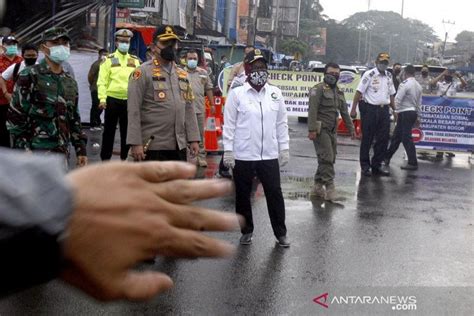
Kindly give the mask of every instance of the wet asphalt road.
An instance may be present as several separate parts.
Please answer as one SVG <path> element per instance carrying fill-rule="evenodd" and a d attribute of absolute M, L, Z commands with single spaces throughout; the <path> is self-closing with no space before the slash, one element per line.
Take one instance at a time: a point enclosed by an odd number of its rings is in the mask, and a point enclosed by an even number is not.
<path fill-rule="evenodd" d="M 420 159 L 420 169 L 415 172 L 402 171 L 399 167 L 404 161 L 401 148 L 391 165 L 392 177 L 361 178 L 358 166 L 358 142 L 340 136 L 336 169 L 336 180 L 338 191 L 344 200 L 336 204 L 328 203 L 312 198 L 310 193 L 317 162 L 312 144 L 305 138 L 306 125 L 290 118 L 291 140 L 291 162 L 282 171 L 282 187 L 285 197 L 288 233 L 292 243 L 290 249 L 282 249 L 275 246 L 261 185 L 256 185 L 253 203 L 256 229 L 252 246 L 239 246 L 235 257 L 225 260 L 164 260 L 159 257 L 154 265 L 139 267 L 167 272 L 175 281 L 174 289 L 146 303 L 125 303 L 102 304 L 88 298 L 60 282 L 56 281 L 17 294 L 0 301 L 0 315 L 316 315 L 321 314 L 380 315 L 402 313 L 393 310 L 394 304 L 371 304 L 367 303 L 339 304 L 334 298 L 350 296 L 386 297 L 391 296 L 396 298 L 414 296 L 416 303 L 416 315 L 472 315 L 474 310 L 473 294 L 474 276 L 472 264 L 474 258 L 473 239 L 473 172 L 467 154 L 440 161 Z M 228 212 L 234 212 L 233 197 L 205 201 L 202 205 Z M 200 176 L 213 177 L 217 169 L 218 156 L 208 156 L 209 168 L 200 170 Z M 237 245 L 240 232 L 216 234 Z M 327 308 L 315 303 L 313 299 L 328 292 Z"/>
<path fill-rule="evenodd" d="M 342 202 L 328 203 L 312 198 L 310 193 L 317 164 L 313 146 L 306 138 L 306 125 L 290 118 L 291 142 L 291 161 L 282 171 L 282 187 L 286 205 L 288 233 L 292 244 L 288 250 L 275 247 L 262 188 L 256 184 L 253 204 L 255 225 L 254 241 L 251 246 L 239 247 L 235 257 L 225 260 L 164 260 L 159 257 L 154 265 L 143 265 L 140 269 L 154 269 L 168 273 L 175 281 L 174 289 L 146 303 L 122 303 L 104 304 L 94 301 L 59 281 L 55 281 L 0 300 L 0 315 L 276 315 L 314 315 L 323 314 L 378 315 L 401 312 L 393 311 L 395 304 L 375 304 L 356 302 L 341 304 L 341 298 L 367 296 L 373 299 L 391 297 L 395 300 L 414 295 L 416 302 L 416 315 L 474 315 L 473 228 L 473 172 L 467 155 L 458 155 L 454 158 L 437 161 L 431 158 L 419 161 L 420 169 L 415 172 L 401 171 L 398 166 L 404 163 L 401 148 L 391 167 L 392 176 L 388 178 L 361 178 L 358 165 L 358 142 L 340 136 L 336 169 L 336 183 Z M 89 121 L 90 98 L 86 78 L 89 67 L 96 57 L 93 53 L 73 54 L 71 61 L 80 87 L 80 112 L 84 123 Z M 234 212 L 234 197 L 205 201 L 202 205 L 228 212 Z M 92 148 L 92 144 L 100 142 L 100 132 L 89 133 L 88 153 L 91 162 L 99 161 L 97 148 Z M 217 169 L 219 156 L 208 156 L 209 168 L 199 170 L 199 177 L 213 177 Z M 237 245 L 240 232 L 215 234 Z M 327 293 L 327 300 L 319 299 L 328 309 L 312 300 Z M 414 309 L 412 305 L 398 307 Z"/>

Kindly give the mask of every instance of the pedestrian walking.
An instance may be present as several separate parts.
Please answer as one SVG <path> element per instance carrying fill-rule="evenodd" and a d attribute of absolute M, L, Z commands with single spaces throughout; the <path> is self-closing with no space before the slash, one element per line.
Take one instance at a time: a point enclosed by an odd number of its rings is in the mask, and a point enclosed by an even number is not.
<path fill-rule="evenodd" d="M 416 170 L 418 166 L 415 146 L 412 139 L 412 129 L 419 120 L 419 115 L 421 107 L 422 93 L 422 86 L 414 79 L 416 69 L 411 65 L 407 65 L 404 69 L 406 80 L 401 83 L 398 91 L 395 97 L 395 112 L 397 115 L 397 121 L 394 133 L 391 139 L 384 161 L 387 166 L 389 165 L 392 158 L 402 142 L 408 157 L 408 163 L 400 168 L 402 169 L 409 170 Z"/>
<path fill-rule="evenodd" d="M 101 160 L 110 160 L 112 156 L 115 139 L 115 134 L 118 122 L 120 127 L 120 141 L 121 145 L 120 156 L 122 160 L 126 160 L 128 153 L 128 147 L 126 143 L 127 133 L 128 117 L 127 113 L 128 85 L 129 77 L 140 64 L 139 58 L 128 53 L 130 46 L 130 42 L 133 34 L 130 30 L 122 29 L 115 33 L 116 45 L 117 49 L 114 53 L 110 54 L 100 66 L 99 75 L 97 83 L 100 109 L 105 109 L 104 124 L 104 128 L 102 137 Z"/>
<path fill-rule="evenodd" d="M 66 163 L 69 157 L 69 147 L 71 142 L 75 149 L 78 167 L 87 165 L 86 138 L 82 131 L 81 121 L 78 108 L 78 88 L 77 83 L 62 67 L 62 63 L 70 57 L 70 38 L 66 29 L 61 27 L 54 27 L 47 30 L 42 34 L 41 49 L 46 57 L 39 64 L 26 68 L 21 72 L 17 81 L 8 114 L 8 128 L 13 137 L 13 147 L 35 153 L 42 154 L 56 153 L 63 155 Z"/>
<path fill-rule="evenodd" d="M 186 54 L 186 70 L 188 73 L 188 77 L 194 96 L 194 102 L 193 102 L 200 134 L 201 141 L 199 144 L 199 153 L 197 157 L 197 164 L 201 167 L 207 167 L 206 156 L 204 132 L 205 118 L 205 98 L 207 95 L 211 108 L 211 114 L 215 113 L 215 109 L 212 82 L 206 70 L 202 68 L 198 67 L 198 53 L 194 50 L 189 50 Z"/>
<path fill-rule="evenodd" d="M 333 201 L 337 199 L 334 181 L 335 175 L 334 165 L 336 160 L 337 148 L 337 130 L 339 113 L 352 137 L 355 138 L 355 129 L 348 111 L 344 93 L 337 85 L 340 74 L 340 68 L 338 64 L 332 62 L 325 65 L 324 72 L 324 82 L 318 84 L 310 90 L 309 95 L 308 132 L 308 138 L 313 141 L 317 156 L 318 162 L 318 167 L 314 179 L 315 186 L 313 191 L 317 197 Z"/>
<path fill-rule="evenodd" d="M 231 90 L 227 98 L 224 117 L 225 121 L 223 136 L 224 142 L 224 164 L 228 167 L 233 169 L 233 175 L 236 191 L 236 212 L 244 217 L 245 221 L 241 226 L 242 236 L 239 243 L 246 245 L 251 244 L 254 228 L 251 201 L 252 182 L 255 176 L 261 181 L 264 190 L 273 231 L 279 245 L 288 248 L 290 244 L 287 238 L 287 229 L 285 223 L 285 208 L 280 181 L 280 166 L 286 165 L 289 160 L 289 141 L 286 108 L 281 90 L 277 87 L 267 83 L 268 73 L 267 61 L 260 50 L 256 49 L 245 56 L 245 63 L 251 68 L 246 83 L 242 86 Z"/>
<path fill-rule="evenodd" d="M 103 111 L 99 106 L 100 101 L 98 95 L 98 90 L 97 83 L 99 74 L 100 66 L 106 59 L 108 54 L 107 50 L 101 48 L 98 52 L 98 58 L 91 66 L 88 73 L 88 77 L 89 87 L 91 95 L 90 123 L 91 130 L 101 130 L 101 115 Z"/>
<path fill-rule="evenodd" d="M 362 128 L 362 138 L 360 148 L 360 164 L 363 176 L 369 176 L 373 175 L 390 176 L 389 171 L 381 164 L 385 156 L 390 136 L 390 107 L 394 110 L 394 101 L 395 89 L 391 73 L 387 71 L 390 58 L 389 53 L 379 53 L 376 60 L 376 68 L 370 70 L 365 72 L 357 88 L 352 104 L 351 113 L 351 117 L 356 117 L 357 113 L 357 106 L 359 106 Z M 370 159 L 370 150 L 372 146 L 374 151 L 372 159 Z M 363 100 L 360 99 L 362 95 Z"/>
<path fill-rule="evenodd" d="M 154 34 L 153 50 L 155 55 L 154 59 L 145 63 L 133 72 L 128 87 L 129 94 L 128 105 L 128 121 L 127 144 L 131 146 L 131 154 L 135 161 L 150 160 L 177 160 L 186 161 L 186 150 L 189 145 L 192 156 L 199 153 L 199 130 L 195 110 L 193 104 L 194 98 L 187 72 L 177 66 L 175 62 L 178 38 L 172 26 L 165 25 L 157 28 Z M 153 139 L 149 144 L 147 151 L 144 150 L 144 146 L 153 135 Z"/>

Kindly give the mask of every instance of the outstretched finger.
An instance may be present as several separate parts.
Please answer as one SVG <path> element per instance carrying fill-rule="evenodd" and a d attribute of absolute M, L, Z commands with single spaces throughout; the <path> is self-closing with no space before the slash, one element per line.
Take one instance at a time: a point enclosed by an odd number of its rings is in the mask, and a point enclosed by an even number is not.
<path fill-rule="evenodd" d="M 129 271 L 126 275 L 121 285 L 123 296 L 122 298 L 134 301 L 141 301 L 150 299 L 159 294 L 169 289 L 173 286 L 173 282 L 170 277 L 163 273 L 151 271 L 146 271 L 142 272 L 136 271 Z"/>
<path fill-rule="evenodd" d="M 141 177 L 145 180 L 152 183 L 161 182 L 178 179 L 188 179 L 194 177 L 196 172 L 196 166 L 187 163 L 181 162 L 168 161 L 164 162 L 146 162 L 134 164 L 130 164 L 130 167 Z"/>
<path fill-rule="evenodd" d="M 162 183 L 152 184 L 152 189 L 155 194 L 164 199 L 172 203 L 187 204 L 195 201 L 220 197 L 230 194 L 233 189 L 233 185 L 231 181 L 227 180 L 195 180 L 193 181 L 179 180 Z"/>

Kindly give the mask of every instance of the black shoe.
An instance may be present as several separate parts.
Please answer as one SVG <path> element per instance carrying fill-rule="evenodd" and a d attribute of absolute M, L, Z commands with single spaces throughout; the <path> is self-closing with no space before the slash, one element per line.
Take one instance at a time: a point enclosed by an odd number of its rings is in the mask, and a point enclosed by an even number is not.
<path fill-rule="evenodd" d="M 362 170 L 362 175 L 367 177 L 371 177 L 372 175 L 372 173 L 370 169 L 366 169 Z"/>
<path fill-rule="evenodd" d="M 290 246 L 290 244 L 288 240 L 287 236 L 282 236 L 277 238 L 278 242 L 277 240 L 279 246 L 285 248 L 291 247 Z"/>
<path fill-rule="evenodd" d="M 229 170 L 227 170 L 219 169 L 219 175 L 223 178 L 232 179 L 232 175 L 230 174 Z"/>
<path fill-rule="evenodd" d="M 416 165 L 407 164 L 403 166 L 400 166 L 401 169 L 406 170 L 417 170 L 418 168 L 418 166 Z"/>
<path fill-rule="evenodd" d="M 240 244 L 243 245 L 248 245 L 252 244 L 252 235 L 254 234 L 250 233 L 247 233 L 249 234 L 243 234 L 241 238 L 240 239 Z"/>
<path fill-rule="evenodd" d="M 374 175 L 385 176 L 390 176 L 390 172 L 385 170 L 381 168 L 374 168 L 373 167 L 372 172 Z"/>

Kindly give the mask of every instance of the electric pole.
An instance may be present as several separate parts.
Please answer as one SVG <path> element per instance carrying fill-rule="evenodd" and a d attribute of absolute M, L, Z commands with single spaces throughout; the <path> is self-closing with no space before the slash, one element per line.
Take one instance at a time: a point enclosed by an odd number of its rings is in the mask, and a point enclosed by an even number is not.
<path fill-rule="evenodd" d="M 254 16 L 253 12 L 255 11 L 255 5 L 254 0 L 249 0 L 249 5 L 247 23 L 247 45 L 254 45 L 255 38 L 255 34 L 256 30 L 255 29 Z"/>
<path fill-rule="evenodd" d="M 273 51 L 276 52 L 277 42 L 279 27 L 279 18 L 280 4 L 280 0 L 276 0 L 276 4 L 275 21 L 275 25 L 273 41 Z"/>
<path fill-rule="evenodd" d="M 441 63 L 444 63 L 444 60 L 446 47 L 448 35 L 448 31 L 446 27 L 446 25 L 455 25 L 455 21 L 445 20 L 443 18 L 442 22 L 445 30 L 445 37 L 442 50 L 442 58 Z"/>
<path fill-rule="evenodd" d="M 404 0 L 402 0 L 401 15 L 402 19 L 404 16 Z"/>

